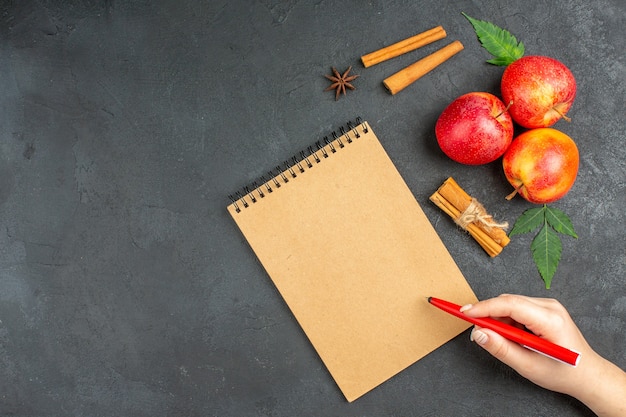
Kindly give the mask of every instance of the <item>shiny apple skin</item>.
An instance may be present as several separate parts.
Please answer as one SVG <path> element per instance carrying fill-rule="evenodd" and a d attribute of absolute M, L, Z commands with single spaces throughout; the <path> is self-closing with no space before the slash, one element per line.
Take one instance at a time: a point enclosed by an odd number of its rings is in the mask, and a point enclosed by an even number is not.
<path fill-rule="evenodd" d="M 576 82 L 573 74 L 563 63 L 553 58 L 544 56 L 525 56 L 508 65 L 503 74 L 501 81 L 501 93 L 504 103 L 512 103 L 509 109 L 511 116 L 516 123 L 527 128 L 551 127 L 570 110 L 576 95 Z"/>
<path fill-rule="evenodd" d="M 448 105 L 438 118 L 435 128 L 435 132 L 438 143 L 443 152 L 454 161 L 469 165 L 479 165 L 491 162 L 502 156 L 512 141 L 513 135 L 513 124 L 504 104 L 499 98 L 492 94 L 484 92 L 472 92 L 460 96 Z"/>
<path fill-rule="evenodd" d="M 522 197 L 531 203 L 542 204 L 554 202 L 566 195 L 573 185 L 576 179 L 579 165 L 579 153 L 575 142 L 567 135 L 558 130 L 551 128 L 539 128 L 526 131 L 515 138 L 503 157 L 503 167 L 506 178 Z"/>

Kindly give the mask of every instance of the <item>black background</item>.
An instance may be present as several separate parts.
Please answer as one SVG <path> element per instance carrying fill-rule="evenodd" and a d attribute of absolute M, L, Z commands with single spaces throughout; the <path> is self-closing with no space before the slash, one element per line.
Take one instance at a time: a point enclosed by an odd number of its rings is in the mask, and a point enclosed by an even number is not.
<path fill-rule="evenodd" d="M 595 349 L 624 368 L 626 362 L 625 238 L 625 4 L 622 0 L 363 1 L 117 1 L 3 1 L 0 9 L 0 416 L 39 416 L 588 416 L 593 414 L 574 399 L 533 386 L 470 342 L 467 332 L 351 404 L 347 403 L 225 209 L 231 194 L 272 167 L 358 115 L 369 122 L 478 296 L 484 299 L 505 292 L 558 298 L 568 309 Z M 532 205 L 519 198 L 503 200 L 510 191 L 499 162 L 477 167 L 459 165 L 446 158 L 437 147 L 433 130 L 438 115 L 455 97 L 473 90 L 498 93 L 502 68 L 492 66 L 461 11 L 511 30 L 526 46 L 526 54 L 550 55 L 568 64 L 578 81 L 578 96 L 569 114 L 573 122 L 554 125 L 577 141 L 581 156 L 579 176 L 569 195 L 552 205 L 570 214 L 579 238 L 563 237 L 563 255 L 550 291 L 545 289 L 530 256 L 531 234 L 514 238 L 501 255 L 492 260 L 427 199 L 446 177 L 452 176 L 498 218 L 511 222 Z M 384 78 L 457 38 L 466 49 L 396 96 L 390 95 L 381 84 Z M 374 67 L 363 69 L 359 56 L 438 25 L 445 27 L 448 38 Z M 352 64 L 356 89 L 336 102 L 324 76 L 333 65 L 342 71 Z"/>

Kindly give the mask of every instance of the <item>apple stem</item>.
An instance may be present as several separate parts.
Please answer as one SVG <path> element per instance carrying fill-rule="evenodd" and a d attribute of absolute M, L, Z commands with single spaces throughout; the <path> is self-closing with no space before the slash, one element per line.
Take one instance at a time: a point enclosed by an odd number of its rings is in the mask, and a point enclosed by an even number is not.
<path fill-rule="evenodd" d="M 516 196 L 519 191 L 519 188 L 515 188 L 512 193 L 506 196 L 505 198 L 510 201 Z"/>
<path fill-rule="evenodd" d="M 565 121 L 570 122 L 571 122 L 571 118 L 567 116 L 560 111 L 555 107 L 552 109 L 557 112 Z"/>
<path fill-rule="evenodd" d="M 511 100 L 508 104 L 505 109 L 496 116 L 495 117 L 496 119 L 502 115 L 503 113 L 507 112 L 509 108 L 510 108 L 513 103 L 513 100 Z"/>

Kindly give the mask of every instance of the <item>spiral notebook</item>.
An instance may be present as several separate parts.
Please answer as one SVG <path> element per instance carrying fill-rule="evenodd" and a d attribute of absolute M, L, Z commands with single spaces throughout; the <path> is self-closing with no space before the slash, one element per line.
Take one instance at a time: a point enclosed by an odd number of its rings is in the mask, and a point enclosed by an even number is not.
<path fill-rule="evenodd" d="M 426 297 L 436 296 L 462 304 L 476 302 L 476 297 L 368 123 L 357 120 L 356 124 L 351 123 L 271 171 L 257 183 L 232 196 L 228 210 L 347 400 L 353 401 L 411 365 L 469 327 L 467 323 L 430 306 Z"/>

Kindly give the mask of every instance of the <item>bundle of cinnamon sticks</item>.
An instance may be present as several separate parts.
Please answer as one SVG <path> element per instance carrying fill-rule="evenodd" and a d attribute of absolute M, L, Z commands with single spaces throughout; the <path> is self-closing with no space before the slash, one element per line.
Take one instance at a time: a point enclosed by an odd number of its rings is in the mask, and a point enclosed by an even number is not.
<path fill-rule="evenodd" d="M 396 73 L 384 80 L 383 83 L 392 95 L 396 94 L 459 52 L 464 48 L 461 42 L 457 40 Z M 362 56 L 361 59 L 364 66 L 368 67 L 385 61 L 403 54 L 414 50 L 448 36 L 442 26 L 441 25 L 370 53 Z"/>
<path fill-rule="evenodd" d="M 492 216 L 487 213 L 482 205 L 474 198 L 469 195 L 458 185 L 454 179 L 450 177 L 443 183 L 435 193 L 431 195 L 430 200 L 434 203 L 453 219 L 457 225 L 467 231 L 481 246 L 491 257 L 497 256 L 510 241 L 504 229 L 509 225 L 506 223 L 498 223 L 493 220 Z"/>

